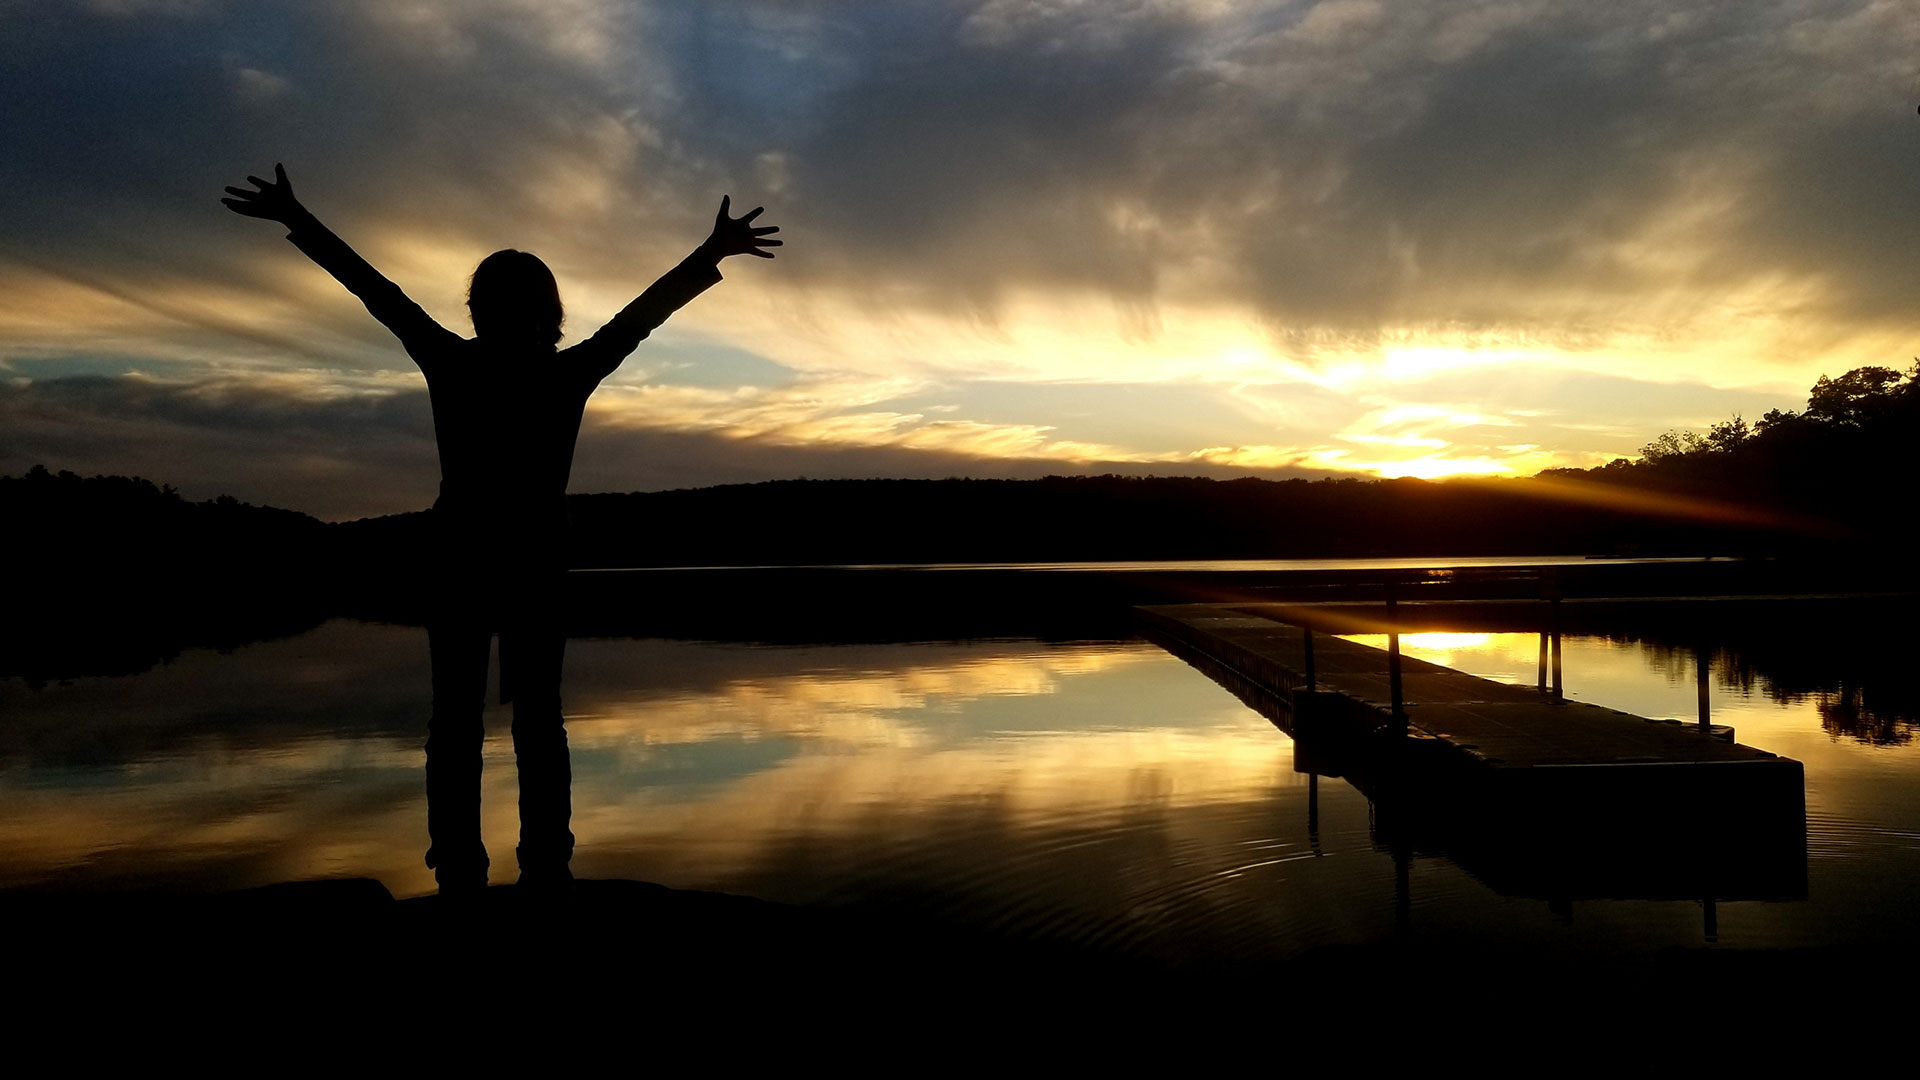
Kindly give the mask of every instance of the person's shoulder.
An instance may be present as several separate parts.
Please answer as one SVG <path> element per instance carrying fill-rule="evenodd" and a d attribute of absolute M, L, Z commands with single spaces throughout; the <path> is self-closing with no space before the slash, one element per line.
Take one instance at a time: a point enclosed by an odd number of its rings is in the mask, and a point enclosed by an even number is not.
<path fill-rule="evenodd" d="M 555 370 L 568 370 L 583 363 L 588 363 L 605 352 L 607 344 L 604 340 L 600 340 L 600 334 L 597 330 L 594 334 L 564 347 L 556 348 L 552 358 Z"/>
<path fill-rule="evenodd" d="M 465 338 L 451 331 L 445 331 L 443 335 L 437 335 L 421 342 L 409 351 L 410 355 L 430 377 L 469 372 L 477 373 L 483 351 L 477 338 Z"/>

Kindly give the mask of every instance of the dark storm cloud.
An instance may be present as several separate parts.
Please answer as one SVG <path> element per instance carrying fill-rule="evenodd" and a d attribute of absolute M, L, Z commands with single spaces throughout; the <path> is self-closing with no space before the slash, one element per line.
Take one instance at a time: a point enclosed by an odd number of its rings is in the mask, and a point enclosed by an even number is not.
<path fill-rule="evenodd" d="M 816 88 L 812 109 L 785 129 L 757 123 L 751 114 L 709 115 L 702 111 L 668 119 L 690 140 L 700 131 L 757 126 L 759 139 L 734 138 L 733 170 L 751 175 L 745 148 L 772 147 L 791 174 L 791 204 L 796 225 L 830 245 L 816 258 L 825 273 L 907 286 L 933 306 L 987 306 L 1006 285 L 1074 285 L 1102 289 L 1123 297 L 1147 297 L 1154 289 L 1158 240 L 1150 228 L 1117 226 L 1110 215 L 1122 203 L 1149 197 L 1159 164 L 1147 159 L 1157 123 L 1177 120 L 1180 100 L 1167 101 L 1161 80 L 1180 68 L 1179 51 L 1192 32 L 1184 19 L 1123 4 L 1089 6 L 1039 33 L 1016 31 L 1005 37 L 970 27 L 962 7 L 920 4 L 915 15 L 860 16 L 828 46 L 838 75 Z"/>
<path fill-rule="evenodd" d="M 1684 286 L 1632 257 L 1664 218 L 1725 198 L 1695 270 L 1706 290 L 1764 275 L 1811 275 L 1831 285 L 1820 302 L 1836 317 L 1884 318 L 1919 284 L 1920 220 L 1904 205 L 1920 142 L 1907 101 L 1917 21 L 1879 3 L 1611 4 L 1016 4 L 238 4 L 39 4 L 14 9 L 0 38 L 1 116 L 15 150 L 0 160 L 7 245 L 65 259 L 231 271 L 263 238 L 219 218 L 211 196 L 239 172 L 291 157 L 316 201 L 366 229 L 403 222 L 485 242 L 562 245 L 576 262 L 631 259 L 636 242 L 668 248 L 695 234 L 711 194 L 726 187 L 778 200 L 790 231 L 808 238 L 783 280 L 876 287 L 906 302 L 988 309 L 1006 287 L 1083 286 L 1144 304 L 1170 268 L 1217 262 L 1219 286 L 1295 332 L 1369 330 L 1384 322 L 1492 325 L 1552 321 L 1566 289 L 1625 299 Z"/>
<path fill-rule="evenodd" d="M 601 234 L 626 240 L 621 259 L 659 228 L 640 224 L 660 216 L 653 199 L 676 188 L 678 156 L 647 154 L 645 183 L 618 175 L 620 202 L 592 208 L 567 182 L 633 167 L 633 148 L 646 140 L 645 89 L 609 69 L 647 66 L 643 57 L 611 57 L 605 66 L 587 65 L 569 51 L 562 4 L 541 18 L 539 5 L 479 4 L 446 9 L 390 4 L 209 3 L 37 4 L 0 13 L 0 123 L 9 134 L 10 151 L 1 157 L 0 252 L 125 290 L 183 276 L 230 296 L 284 294 L 285 284 L 261 277 L 262 255 L 285 260 L 292 255 L 273 229 L 226 215 L 216 200 L 223 186 L 287 160 L 303 195 L 344 232 L 376 249 L 401 231 L 465 240 L 477 256 L 500 246 L 592 245 Z M 671 249 L 697 240 L 710 184 L 702 184 L 697 207 L 668 199 Z M 365 317 L 343 301 L 320 314 L 351 331 Z"/>
<path fill-rule="evenodd" d="M 1920 24 L 1890 4 L 1374 4 L 1232 5 L 1205 18 L 1173 5 L 908 5 L 915 14 L 850 15 L 789 65 L 833 68 L 808 84 L 811 106 L 778 126 L 715 94 L 661 120 L 690 145 L 721 131 L 709 147 L 737 176 L 750 174 L 752 152 L 779 150 L 793 215 L 817 249 L 807 270 L 908 286 L 934 302 L 983 304 L 1011 285 L 1082 285 L 1145 299 L 1166 270 L 1217 259 L 1229 293 L 1294 332 L 1371 330 L 1381 325 L 1552 326 L 1578 292 L 1583 313 L 1614 315 L 1620 305 L 1697 289 L 1704 307 L 1726 288 L 1772 275 L 1804 275 L 1829 284 L 1818 317 L 1887 318 L 1920 280 L 1911 252 L 1920 227 L 1903 194 L 1920 154 L 1906 87 Z M 1676 234 L 1671 222 L 1710 211 L 1710 227 Z M 1683 247 L 1684 274 L 1645 247 Z M 668 50 L 683 65 L 705 58 L 698 50 Z"/>

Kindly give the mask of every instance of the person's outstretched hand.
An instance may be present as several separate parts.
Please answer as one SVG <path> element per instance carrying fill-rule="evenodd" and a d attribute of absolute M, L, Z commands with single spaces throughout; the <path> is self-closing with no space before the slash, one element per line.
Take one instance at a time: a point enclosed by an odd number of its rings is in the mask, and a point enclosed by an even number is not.
<path fill-rule="evenodd" d="M 249 174 L 247 180 L 260 190 L 252 191 L 230 186 L 224 189 L 233 197 L 220 199 L 230 210 L 243 215 L 275 221 L 291 226 L 308 213 L 295 197 L 283 166 L 276 162 L 274 183 Z"/>
<path fill-rule="evenodd" d="M 774 258 L 773 253 L 762 249 L 782 245 L 782 240 L 765 238 L 778 230 L 778 226 L 753 227 L 751 223 L 763 212 L 764 207 L 757 207 L 739 218 L 729 218 L 730 196 L 723 196 L 712 233 L 701 247 L 717 261 L 730 255 L 749 254 L 764 258 Z"/>

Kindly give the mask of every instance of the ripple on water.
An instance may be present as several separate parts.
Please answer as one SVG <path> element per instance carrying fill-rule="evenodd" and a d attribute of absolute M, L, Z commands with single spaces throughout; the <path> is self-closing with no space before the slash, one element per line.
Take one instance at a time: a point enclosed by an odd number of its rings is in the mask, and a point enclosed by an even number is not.
<path fill-rule="evenodd" d="M 1807 815 L 1807 848 L 1809 861 L 1865 859 L 1889 850 L 1920 851 L 1920 831 L 1895 827 L 1884 822 L 1860 819 L 1830 812 L 1810 810 Z"/>
<path fill-rule="evenodd" d="M 856 878 L 835 888 L 831 903 L 910 907 L 912 911 L 987 932 L 1117 956 L 1257 958 L 1291 954 L 1325 943 L 1368 940 L 1393 919 L 1394 879 L 1392 856 L 1372 843 L 1363 798 L 1347 790 L 1326 801 L 1345 805 L 1343 818 L 1310 835 L 1304 813 L 1283 813 L 1291 828 L 1275 832 L 1276 805 L 1266 801 L 1155 809 L 1121 805 L 1075 816 L 1057 815 L 1011 827 L 1003 820 L 962 819 L 875 846 L 864 853 Z M 1418 902 L 1446 902 L 1431 892 Z"/>

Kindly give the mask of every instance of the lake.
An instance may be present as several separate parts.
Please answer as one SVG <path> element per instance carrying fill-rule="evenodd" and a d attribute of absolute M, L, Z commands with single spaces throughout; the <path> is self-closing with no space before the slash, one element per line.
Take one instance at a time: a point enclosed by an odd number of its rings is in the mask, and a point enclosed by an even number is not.
<path fill-rule="evenodd" d="M 1718 950 L 1913 942 L 1905 884 L 1920 871 L 1920 757 L 1910 713 L 1875 706 L 1898 671 L 1865 686 L 1850 675 L 1808 689 L 1800 672 L 1780 684 L 1728 646 L 1715 653 L 1714 722 L 1735 725 L 1739 740 L 1806 763 L 1807 887 L 1804 899 L 1541 898 L 1500 894 L 1441 853 L 1416 852 L 1403 870 L 1376 835 L 1369 801 L 1343 782 L 1297 773 L 1291 740 L 1202 674 L 1147 642 L 1002 640 L 777 647 L 651 638 L 571 640 L 565 678 L 578 877 L 636 879 L 797 904 L 873 910 L 1129 955 L 1281 960 L 1330 945 L 1368 945 L 1411 934 L 1418 940 L 1619 956 L 1711 943 Z M 191 649 L 135 675 L 76 677 L 39 686 L 0 678 L 0 890 L 217 890 L 320 877 L 372 876 L 400 897 L 430 893 L 421 752 L 429 693 L 426 635 L 418 628 L 338 618 L 296 635 L 221 650 Z M 1654 717 L 1694 717 L 1694 654 L 1655 642 L 1575 636 L 1563 642 L 1568 696 Z M 1532 684 L 1538 639 L 1528 634 L 1412 634 L 1402 639 L 1407 653 L 1488 677 Z M 488 708 L 483 820 L 496 883 L 512 882 L 516 786 L 506 707 Z"/>

